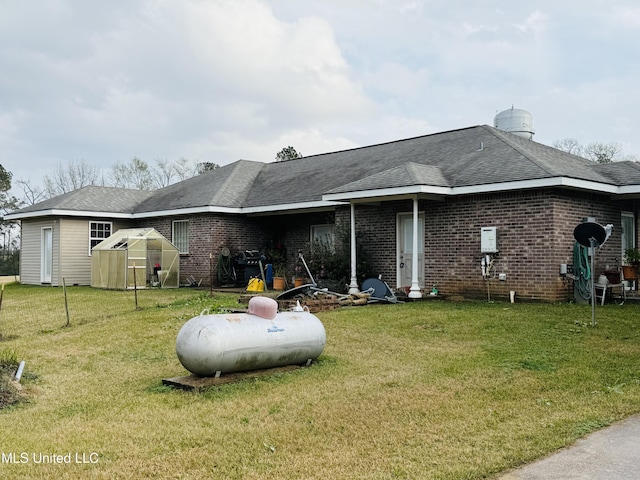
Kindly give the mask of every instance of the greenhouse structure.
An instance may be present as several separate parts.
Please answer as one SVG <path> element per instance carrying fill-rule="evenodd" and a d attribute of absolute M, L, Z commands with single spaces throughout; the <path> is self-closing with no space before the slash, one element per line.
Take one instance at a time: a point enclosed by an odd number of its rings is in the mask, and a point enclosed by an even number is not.
<path fill-rule="evenodd" d="M 92 249 L 91 270 L 91 287 L 123 290 L 127 289 L 153 287 L 168 288 L 179 288 L 179 251 L 173 244 L 153 228 L 120 229 L 98 244 Z"/>

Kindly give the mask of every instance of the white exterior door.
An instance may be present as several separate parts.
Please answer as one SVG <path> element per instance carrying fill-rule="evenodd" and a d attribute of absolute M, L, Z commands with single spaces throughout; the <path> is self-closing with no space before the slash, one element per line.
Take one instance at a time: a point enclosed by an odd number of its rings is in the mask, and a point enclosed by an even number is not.
<path fill-rule="evenodd" d="M 413 239 L 413 214 L 409 213 L 405 214 L 398 214 L 397 224 L 398 238 L 397 256 L 398 266 L 398 287 L 410 286 L 412 282 Z M 419 213 L 418 218 L 418 243 L 417 247 L 418 255 L 418 281 L 420 285 L 424 285 L 424 213 Z"/>
<path fill-rule="evenodd" d="M 51 227 L 42 228 L 41 239 L 41 283 L 51 283 L 52 278 L 53 256 L 53 235 Z"/>

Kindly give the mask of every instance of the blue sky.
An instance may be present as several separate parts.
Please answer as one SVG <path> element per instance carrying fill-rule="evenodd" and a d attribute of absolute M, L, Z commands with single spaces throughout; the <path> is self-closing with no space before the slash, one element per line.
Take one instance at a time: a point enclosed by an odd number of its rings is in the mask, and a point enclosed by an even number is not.
<path fill-rule="evenodd" d="M 17 178 L 37 184 L 59 164 L 82 159 L 103 169 L 136 156 L 146 161 L 181 158 L 225 164 L 241 159 L 270 162 L 282 147 L 292 145 L 305 156 L 493 122 L 496 113 L 514 106 L 532 113 L 536 141 L 550 145 L 556 139 L 574 138 L 581 142 L 619 142 L 626 154 L 640 155 L 640 140 L 637 133 L 640 75 L 640 4 L 630 1 L 569 0 L 552 2 L 353 0 L 112 0 L 104 3 L 81 0 L 0 0 L 0 163 Z"/>

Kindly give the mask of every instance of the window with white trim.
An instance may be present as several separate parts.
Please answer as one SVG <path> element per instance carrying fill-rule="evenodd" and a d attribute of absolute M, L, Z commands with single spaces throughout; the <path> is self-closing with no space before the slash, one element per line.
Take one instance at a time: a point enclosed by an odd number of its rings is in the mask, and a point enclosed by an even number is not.
<path fill-rule="evenodd" d="M 636 244 L 635 234 L 636 226 L 635 221 L 635 217 L 633 212 L 621 212 L 621 255 L 624 262 L 625 254 L 626 250 L 629 249 L 634 248 Z"/>
<path fill-rule="evenodd" d="M 172 242 L 178 250 L 180 254 L 188 254 L 189 252 L 188 232 L 189 228 L 189 220 L 174 220 L 172 223 Z"/>
<path fill-rule="evenodd" d="M 333 251 L 335 246 L 334 239 L 334 224 L 324 224 L 322 225 L 311 225 L 311 247 L 313 250 L 314 245 L 319 246 L 330 251 Z"/>
<path fill-rule="evenodd" d="M 99 243 L 110 236 L 112 232 L 112 222 L 89 221 L 89 255 L 91 255 L 93 247 L 94 247 Z"/>

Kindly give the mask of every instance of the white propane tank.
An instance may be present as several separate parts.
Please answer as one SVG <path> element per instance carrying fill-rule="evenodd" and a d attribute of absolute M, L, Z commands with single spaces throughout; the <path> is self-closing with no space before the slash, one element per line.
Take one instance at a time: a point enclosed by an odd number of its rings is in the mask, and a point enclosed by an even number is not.
<path fill-rule="evenodd" d="M 308 361 L 317 359 L 322 352 L 326 342 L 326 333 L 323 325 L 316 316 L 306 311 L 277 312 L 277 301 L 267 297 L 253 297 L 249 303 L 248 313 L 208 314 L 192 318 L 184 324 L 178 333 L 176 343 L 176 353 L 181 364 L 189 371 L 198 376 L 214 376 L 218 374 L 302 364 Z"/>

